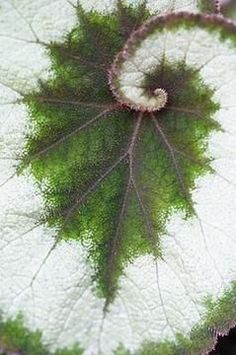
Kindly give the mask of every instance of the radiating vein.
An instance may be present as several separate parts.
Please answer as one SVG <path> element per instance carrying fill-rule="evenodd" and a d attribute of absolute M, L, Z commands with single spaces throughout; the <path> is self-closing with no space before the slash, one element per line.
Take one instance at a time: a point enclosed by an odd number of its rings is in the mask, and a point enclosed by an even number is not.
<path fill-rule="evenodd" d="M 144 219 L 145 227 L 150 238 L 153 246 L 156 248 L 156 243 L 154 235 L 154 230 L 151 222 L 148 217 L 144 202 L 143 203 L 142 197 L 140 193 L 137 185 L 135 180 L 134 167 L 134 146 L 132 149 L 132 155 L 130 156 L 129 165 L 131 181 L 135 192 L 136 194 L 139 206 Z"/>
<path fill-rule="evenodd" d="M 171 156 L 174 167 L 180 184 L 181 184 L 183 192 L 187 199 L 190 205 L 191 205 L 191 197 L 186 187 L 177 161 L 175 156 L 175 152 L 173 148 L 163 130 L 157 119 L 152 114 L 152 118 L 154 122 L 156 128 L 163 140 Z M 191 206 L 194 213 L 199 223 L 200 228 L 203 238 L 204 244 L 206 248 L 207 252 L 211 259 L 215 267 L 223 282 L 223 278 L 214 258 L 211 254 L 208 247 L 204 230 L 202 224 L 201 220 L 199 217 L 197 212 L 194 207 Z"/>
<path fill-rule="evenodd" d="M 121 232 L 122 224 L 124 217 L 127 205 L 129 193 L 132 185 L 131 182 L 131 177 L 129 177 L 128 182 L 126 186 L 125 192 L 120 212 L 116 229 L 114 236 L 112 239 L 111 247 L 108 252 L 109 252 L 109 254 L 107 264 L 107 286 L 109 294 L 112 294 L 112 290 L 114 286 L 112 278 L 113 271 L 116 266 L 115 262 L 114 264 L 114 259 L 116 255 L 118 252 L 117 248 L 118 240 L 120 236 Z M 105 305 L 104 309 L 105 311 L 110 301 L 109 297 L 106 302 Z"/>
<path fill-rule="evenodd" d="M 2 34 L 1 32 L 0 37 L 1 37 L 13 40 L 22 42 L 30 44 L 34 44 L 43 45 L 45 46 L 46 44 L 38 40 L 37 41 L 35 40 L 28 40 L 20 37 L 7 35 L 8 34 Z"/>
<path fill-rule="evenodd" d="M 162 127 L 154 115 L 152 113 L 152 119 L 153 121 L 157 132 L 162 139 L 169 152 L 172 162 L 174 168 L 177 176 L 177 180 L 178 180 L 182 191 L 189 202 L 191 206 L 191 198 L 189 193 L 187 189 L 186 188 L 185 184 L 179 165 L 177 160 L 175 154 L 174 150 L 165 133 Z"/>
<path fill-rule="evenodd" d="M 19 9 L 15 5 L 13 2 L 14 1 L 9 1 L 10 4 L 15 11 L 16 11 L 20 18 L 24 19 L 23 20 L 27 25 L 34 37 L 35 37 L 36 41 L 40 41 L 39 38 L 36 33 L 32 25 Z"/>
<path fill-rule="evenodd" d="M 170 106 L 170 105 L 165 108 L 167 110 L 179 112 L 184 113 L 188 113 L 193 114 L 201 118 L 202 118 L 202 112 L 195 108 L 182 107 L 174 106 Z"/>
<path fill-rule="evenodd" d="M 4 86 L 9 89 L 16 93 L 22 97 L 24 96 L 24 93 L 17 89 L 13 87 L 9 84 L 5 82 L 1 81 L 0 80 L 0 85 Z"/>
<path fill-rule="evenodd" d="M 156 280 L 157 284 L 158 292 L 160 299 L 161 305 L 166 321 L 166 322 L 170 329 L 173 335 L 175 336 L 175 333 L 171 324 L 167 313 L 166 310 L 165 302 L 164 302 L 162 294 L 161 289 L 159 282 L 159 274 L 158 265 L 156 261 L 155 265 L 156 271 Z"/>
<path fill-rule="evenodd" d="M 92 125 L 101 118 L 120 108 L 120 105 L 116 105 L 111 106 L 100 113 L 80 126 L 72 132 L 65 135 L 50 145 L 33 155 L 25 159 L 25 162 L 29 163 L 35 159 L 36 159 L 41 156 L 48 153 L 51 150 L 57 147 L 80 132 L 83 131 Z"/>
<path fill-rule="evenodd" d="M 107 108 L 108 106 L 112 106 L 112 102 L 111 104 L 98 104 L 94 102 L 84 102 L 76 100 L 65 100 L 57 98 L 52 98 L 39 96 L 38 98 L 37 96 L 37 100 L 48 103 L 62 104 L 67 105 L 86 107 L 97 108 Z"/>
<path fill-rule="evenodd" d="M 78 197 L 73 205 L 66 214 L 63 226 L 66 223 L 76 209 L 77 208 L 84 202 L 90 194 L 96 190 L 96 189 L 109 174 L 124 160 L 127 155 L 127 152 L 123 153 L 125 154 L 120 155 L 120 157 L 116 160 L 114 164 L 113 164 L 89 187 L 86 191 L 82 196 Z"/>
<path fill-rule="evenodd" d="M 115 162 L 91 185 L 88 188 L 85 193 L 82 194 L 82 196 L 78 196 L 76 199 L 75 203 L 73 205 L 66 214 L 65 218 L 65 222 L 66 224 L 68 220 L 75 210 L 77 208 L 83 203 L 92 192 L 96 190 L 96 189 L 103 181 L 107 176 L 111 174 L 118 165 L 128 156 L 132 155 L 134 145 L 137 138 L 138 131 L 141 123 L 142 117 L 142 115 L 140 115 L 131 138 L 131 140 L 127 150 L 126 149 L 125 153 L 121 154 Z"/>
<path fill-rule="evenodd" d="M 112 296 L 113 282 L 112 277 L 113 271 L 116 266 L 114 259 L 118 252 L 117 244 L 121 234 L 122 222 L 123 222 L 127 206 L 129 193 L 132 187 L 133 176 L 132 173 L 133 156 L 136 143 L 138 139 L 140 128 L 143 117 L 143 113 L 140 113 L 137 119 L 133 132 L 131 139 L 130 144 L 126 153 L 129 157 L 129 175 L 120 211 L 114 236 L 112 239 L 111 246 L 108 251 L 109 252 L 108 256 L 107 267 L 107 285 L 108 291 Z M 110 301 L 108 297 L 104 306 L 104 311 L 105 311 Z"/>
<path fill-rule="evenodd" d="M 135 178 L 132 178 L 132 182 L 137 198 L 138 202 L 143 218 L 145 225 L 145 227 L 152 245 L 152 246 L 155 250 L 157 255 L 154 256 L 156 256 L 159 254 L 158 249 L 157 243 L 155 237 L 154 229 L 152 224 L 148 216 L 143 200 L 136 183 L 134 179 Z"/>

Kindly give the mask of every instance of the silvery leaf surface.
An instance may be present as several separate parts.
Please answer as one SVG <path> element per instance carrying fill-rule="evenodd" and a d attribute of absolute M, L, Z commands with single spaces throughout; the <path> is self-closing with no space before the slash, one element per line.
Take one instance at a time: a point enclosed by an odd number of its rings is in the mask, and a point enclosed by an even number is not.
<path fill-rule="evenodd" d="M 0 196 L 0 284 L 0 308 L 2 312 L 0 327 L 0 349 L 19 354 L 162 354 L 204 354 L 214 345 L 217 334 L 226 333 L 235 323 L 236 176 L 235 151 L 236 25 L 217 15 L 196 14 L 199 8 L 196 1 L 148 1 L 146 7 L 138 2 L 89 1 L 73 2 L 63 0 L 53 1 L 11 0 L 0 4 Z"/>

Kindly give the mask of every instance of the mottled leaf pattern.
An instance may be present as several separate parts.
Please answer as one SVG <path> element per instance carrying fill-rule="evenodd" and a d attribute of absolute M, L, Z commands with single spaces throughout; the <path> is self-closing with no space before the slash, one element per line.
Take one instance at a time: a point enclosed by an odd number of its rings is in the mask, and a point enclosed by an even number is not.
<path fill-rule="evenodd" d="M 235 24 L 218 16 L 171 12 L 176 9 L 196 11 L 199 1 L 164 1 L 159 7 L 151 2 L 127 5 L 110 1 L 82 2 L 80 6 L 63 0 L 45 2 L 9 1 L 3 3 L 0 27 L 1 50 L 0 78 L 1 102 L 1 239 L 0 277 L 3 287 L 0 302 L 4 317 L 14 316 L 21 311 L 30 330 L 25 329 L 20 320 L 0 322 L 0 345 L 3 351 L 32 354 L 60 353 L 64 354 L 97 353 L 196 354 L 211 347 L 217 334 L 226 332 L 234 322 L 235 264 L 234 255 L 235 172 L 233 155 L 235 135 L 233 127 L 235 112 Z M 147 109 L 149 104 L 163 92 L 167 97 L 157 109 Z M 41 329 L 42 343 L 35 329 Z M 150 18 L 152 13 L 160 14 L 164 16 Z"/>

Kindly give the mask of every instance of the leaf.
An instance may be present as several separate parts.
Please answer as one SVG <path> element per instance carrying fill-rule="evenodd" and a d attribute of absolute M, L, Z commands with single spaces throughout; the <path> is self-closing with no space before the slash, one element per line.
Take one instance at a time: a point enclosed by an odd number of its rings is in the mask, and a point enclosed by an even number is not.
<path fill-rule="evenodd" d="M 138 5 L 143 2 L 144 4 L 146 1 L 146 5 L 149 11 L 153 14 L 160 14 L 165 12 L 186 10 L 184 11 L 197 11 L 199 0 L 164 0 L 158 2 L 154 0 L 144 1 L 140 0 L 136 1 L 132 0 L 127 0 L 124 4 L 133 5 Z M 88 11 L 93 10 L 101 12 L 105 12 L 109 13 L 116 8 L 117 4 L 117 0 L 105 0 L 101 1 L 91 0 L 89 1 L 85 0 L 81 0 L 80 3 L 85 10 Z"/>
<path fill-rule="evenodd" d="M 235 1 L 231 0 L 200 0 L 198 3 L 198 7 L 201 12 L 210 13 L 214 13 L 223 15 L 230 18 L 235 19 L 236 6 Z"/>
<path fill-rule="evenodd" d="M 6 111 L 3 107 L 5 130 L 3 158 L 10 162 L 3 168 L 10 175 L 3 177 L 2 192 L 3 198 L 1 223 L 3 232 L 1 274 L 4 287 L 1 305 L 7 315 L 14 315 L 19 310 L 23 311 L 28 327 L 42 329 L 43 342 L 51 349 L 70 347 L 78 341 L 87 352 L 111 353 L 121 344 L 119 352 L 133 351 L 176 354 L 180 351 L 196 352 L 208 347 L 218 333 L 227 331 L 233 322 L 234 287 L 216 301 L 233 279 L 235 241 L 232 236 L 235 227 L 232 223 L 235 190 L 231 155 L 234 139 L 231 123 L 234 116 L 235 26 L 220 18 L 185 14 L 172 14 L 143 23 L 150 15 L 142 5 L 134 9 L 119 5 L 119 11 L 107 14 L 89 13 L 78 7 L 79 21 L 61 41 L 52 39 L 50 43 L 34 37 L 32 49 L 27 43 L 27 56 L 35 63 L 34 49 L 40 47 L 37 67 L 40 83 L 36 90 L 37 81 L 31 72 L 25 88 L 21 78 L 27 78 L 27 71 L 16 50 L 16 64 L 4 79 L 2 88 L 3 106 L 14 108 L 6 122 Z M 167 102 L 156 101 L 163 106 L 149 110 L 154 93 L 159 93 L 167 92 Z M 203 296 L 213 295 L 214 305 L 204 318 Z M 10 122 L 22 120 L 19 130 L 9 132 Z M 35 33 L 28 15 L 24 17 L 14 10 Z M 27 106 L 28 112 L 26 137 L 23 130 Z M 137 94 L 136 85 L 141 89 L 141 105 Z M 50 76 L 48 72 L 49 60 L 43 61 L 46 56 L 52 63 Z M 14 173 L 16 164 L 19 158 L 18 177 Z M 221 187 L 221 206 L 216 191 Z M 222 61 L 227 64 L 228 71 L 222 69 Z M 10 156 L 19 147 L 17 156 Z M 47 49 L 47 55 L 42 53 L 41 48 Z M 138 350 L 145 339 L 145 344 Z"/>
<path fill-rule="evenodd" d="M 215 0 L 206 1 L 204 0 L 200 0 L 198 5 L 201 12 L 210 13 L 219 13 L 221 10 L 221 1 Z"/>
<path fill-rule="evenodd" d="M 221 6 L 221 12 L 226 16 L 231 18 L 235 20 L 236 16 L 236 6 L 235 2 L 231 0 L 228 1 L 224 0 L 226 1 L 222 1 Z"/>
<path fill-rule="evenodd" d="M 113 300 L 118 282 L 118 277 L 122 274 L 124 266 L 138 256 L 151 252 L 156 258 L 161 256 L 160 238 L 165 232 L 166 223 L 174 212 L 183 211 L 186 217 L 195 213 L 190 191 L 195 187 L 195 178 L 211 169 L 205 153 L 207 137 L 212 130 L 219 129 L 219 125 L 211 118 L 219 106 L 212 101 L 213 91 L 204 86 L 198 74 L 181 60 L 174 65 L 168 63 L 168 57 L 161 63 L 153 56 L 158 65 L 156 69 L 145 77 L 146 92 L 154 90 L 156 85 L 165 89 L 168 94 L 168 103 L 162 112 L 153 111 L 149 116 L 140 106 L 140 97 L 137 98 L 137 113 L 132 104 L 127 107 L 123 91 L 117 103 L 107 82 L 107 73 L 114 57 L 125 42 L 129 34 L 140 26 L 148 15 L 143 5 L 135 10 L 127 9 L 120 3 L 117 14 L 100 16 L 96 13 L 85 13 L 80 7 L 78 10 L 80 26 L 68 35 L 66 43 L 52 44 L 50 50 L 55 74 L 51 80 L 42 83 L 40 91 L 25 96 L 24 101 L 29 107 L 33 123 L 32 132 L 27 139 L 26 155 L 23 159 L 23 165 L 30 165 L 32 172 L 44 187 L 43 192 L 48 211 L 44 218 L 50 225 L 57 226 L 59 239 L 73 239 L 87 245 L 96 272 L 94 277 L 107 305 Z M 112 82 L 120 79 L 121 84 L 117 84 L 131 92 L 133 70 L 113 77 Z M 116 67 L 120 65 L 118 56 Z M 115 73 L 117 68 L 111 67 Z M 131 82 L 130 86 L 124 82 Z"/>
<path fill-rule="evenodd" d="M 38 332 L 30 332 L 23 324 L 23 320 L 21 316 L 19 316 L 14 320 L 9 319 L 4 321 L 0 318 L 0 350 L 2 354 L 11 355 L 19 355 L 23 354 L 32 355 L 49 355 L 50 353 L 46 347 L 41 343 L 41 334 Z M 77 346 L 75 346 L 71 351 L 65 349 L 57 351 L 52 354 L 56 355 L 81 355 L 84 351 Z"/>

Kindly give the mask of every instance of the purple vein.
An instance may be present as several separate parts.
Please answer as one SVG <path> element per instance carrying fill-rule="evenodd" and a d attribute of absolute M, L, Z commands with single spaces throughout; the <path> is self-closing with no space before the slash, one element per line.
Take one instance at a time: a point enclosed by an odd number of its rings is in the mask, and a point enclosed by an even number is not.
<path fill-rule="evenodd" d="M 87 66 L 91 67 L 95 69 L 99 69 L 103 70 L 103 71 L 107 69 L 107 66 L 103 64 L 96 65 L 93 60 L 91 63 L 91 61 L 82 59 L 82 57 L 78 55 L 72 54 L 66 49 L 64 48 L 58 47 L 57 49 L 62 53 L 67 56 L 67 57 L 76 61 L 79 61 L 81 66 Z"/>
<path fill-rule="evenodd" d="M 191 199 L 185 185 L 179 165 L 175 155 L 175 151 L 168 139 L 162 127 L 154 115 L 152 113 L 152 119 L 157 132 L 163 141 L 166 147 L 169 152 L 172 162 L 174 168 L 176 172 L 179 183 L 182 191 L 187 198 L 190 203 Z"/>
<path fill-rule="evenodd" d="M 153 228 L 152 224 L 149 219 L 148 216 L 145 206 L 138 188 L 135 180 L 134 173 L 134 162 L 135 144 L 137 143 L 138 135 L 140 128 L 141 121 L 143 116 L 141 115 L 140 114 L 138 124 L 136 128 L 136 132 L 134 135 L 133 141 L 130 147 L 129 159 L 129 163 L 130 179 L 135 192 L 137 197 L 138 203 L 140 207 L 143 217 L 145 224 L 146 229 L 148 234 L 152 241 L 152 244 L 155 245 L 155 242 Z"/>
<path fill-rule="evenodd" d="M 201 111 L 198 110 L 193 108 L 189 108 L 174 106 L 167 106 L 165 109 L 167 110 L 179 112 L 184 113 L 188 113 L 193 114 L 201 118 L 202 116 L 202 115 Z"/>
<path fill-rule="evenodd" d="M 127 185 L 125 192 L 123 201 L 121 209 L 118 220 L 115 236 L 113 240 L 111 252 L 111 256 L 112 255 L 114 254 L 116 249 L 115 250 L 116 243 L 120 234 L 121 226 L 126 207 L 127 206 L 128 196 L 132 183 L 133 178 L 132 176 L 132 172 L 130 169 L 130 173 Z M 142 112 L 138 118 L 132 136 L 130 145 L 127 151 L 127 155 L 129 155 L 130 162 L 131 160 L 132 162 L 134 149 L 137 141 L 141 124 L 143 116 Z"/>
<path fill-rule="evenodd" d="M 177 154 L 178 154 L 190 161 L 194 163 L 204 167 L 205 166 L 203 161 L 200 160 L 195 157 L 180 150 L 173 147 L 173 149 L 176 153 Z M 208 161 L 204 162 L 206 163 L 211 161 L 212 160 L 208 158 Z"/>
<path fill-rule="evenodd" d="M 111 292 L 112 284 L 112 273 L 115 266 L 114 258 L 117 253 L 117 246 L 118 242 L 121 232 L 122 224 L 127 206 L 129 193 L 132 186 L 132 171 L 130 167 L 128 181 L 126 185 L 124 196 L 119 215 L 114 237 L 112 240 L 111 246 L 108 258 L 107 269 L 107 273 L 108 291 Z M 140 113 L 134 128 L 130 143 L 125 155 L 129 157 L 129 167 L 133 159 L 133 154 L 135 147 L 139 134 L 141 124 L 144 114 Z M 104 311 L 105 313 L 109 304 L 109 299 L 107 299 L 104 306 Z"/>
<path fill-rule="evenodd" d="M 114 268 L 115 267 L 114 258 L 117 253 L 117 246 L 118 242 L 121 232 L 122 223 L 125 213 L 127 205 L 129 193 L 132 185 L 131 181 L 131 177 L 129 177 L 128 182 L 126 186 L 125 192 L 121 208 L 118 219 L 117 227 L 115 233 L 114 238 L 112 238 L 112 243 L 108 258 L 107 267 L 107 273 L 108 291 L 111 292 L 112 286 L 112 280 L 111 276 Z M 104 307 L 104 311 L 105 311 L 109 302 L 109 300 L 107 300 Z"/>
<path fill-rule="evenodd" d="M 108 107 L 109 104 L 100 104 L 85 102 L 83 102 L 75 100 L 64 100 L 56 98 L 42 97 L 38 96 L 37 99 L 43 102 L 54 103 L 76 106 L 88 107 L 95 108 L 104 108 Z"/>
<path fill-rule="evenodd" d="M 161 137 L 170 153 L 172 160 L 179 182 L 180 183 L 184 193 L 190 205 L 191 205 L 191 198 L 186 188 L 179 168 L 178 163 L 175 157 L 175 154 L 174 149 L 168 139 L 157 119 L 152 115 L 153 120 L 156 128 Z M 214 258 L 209 251 L 204 230 L 202 224 L 201 220 L 194 206 L 191 206 L 195 215 L 199 223 L 204 242 L 207 252 L 212 260 L 215 266 L 215 267 L 219 274 L 223 281 L 223 278 Z"/>
<path fill-rule="evenodd" d="M 69 210 L 66 214 L 65 218 L 64 223 L 66 223 L 72 214 L 79 205 L 85 201 L 90 193 L 94 191 L 111 172 L 124 160 L 127 155 L 127 153 L 125 153 L 119 157 L 115 162 L 115 163 L 108 168 L 96 181 L 92 184 L 82 196 L 77 198 L 74 204 Z"/>
<path fill-rule="evenodd" d="M 143 217 L 145 224 L 146 229 L 150 240 L 151 240 L 152 245 L 156 250 L 156 252 L 158 252 L 156 242 L 154 235 L 154 230 L 151 222 L 148 216 L 148 212 L 146 210 L 145 205 L 143 201 L 142 197 L 136 183 L 134 178 L 132 178 L 132 184 L 137 197 L 138 201 Z"/>
<path fill-rule="evenodd" d="M 55 142 L 35 154 L 31 157 L 29 157 L 28 161 L 27 160 L 25 161 L 30 162 L 36 158 L 43 155 L 47 153 L 52 149 L 58 146 L 75 135 L 82 131 L 86 129 L 93 124 L 98 120 L 108 114 L 114 111 L 119 108 L 120 108 L 120 105 L 114 105 L 104 110 L 100 113 L 88 121 L 83 124 L 72 132 L 62 137 Z"/>
<path fill-rule="evenodd" d="M 141 121 L 140 117 L 135 126 L 135 128 L 131 138 L 131 141 L 125 153 L 121 154 L 117 160 L 90 186 L 82 196 L 78 196 L 74 204 L 69 210 L 66 214 L 65 219 L 63 225 L 65 225 L 70 217 L 76 209 L 77 208 L 86 200 L 90 193 L 96 190 L 96 189 L 109 174 L 113 172 L 116 167 L 129 155 L 133 153 L 132 152 L 138 132 L 138 128 L 140 125 Z"/>

